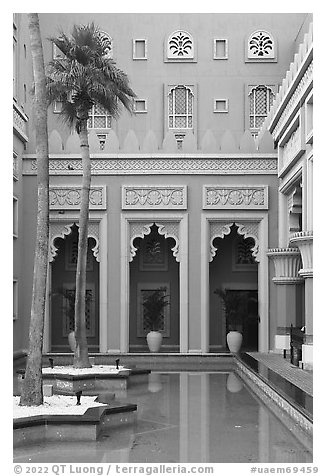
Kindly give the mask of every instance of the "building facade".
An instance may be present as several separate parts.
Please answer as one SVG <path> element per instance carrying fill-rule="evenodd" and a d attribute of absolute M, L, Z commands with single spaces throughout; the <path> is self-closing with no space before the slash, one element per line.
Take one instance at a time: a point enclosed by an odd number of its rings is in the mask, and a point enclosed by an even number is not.
<path fill-rule="evenodd" d="M 95 352 L 135 352 L 146 350 L 145 336 L 150 328 L 141 302 L 155 289 L 164 288 L 170 300 L 160 324 L 164 336 L 162 351 L 188 353 L 220 352 L 226 349 L 226 320 L 219 298 L 213 291 L 219 287 L 241 292 L 258 305 L 247 311 L 251 318 L 243 323 L 244 350 L 281 351 L 288 348 L 290 327 L 305 329 L 303 360 L 310 365 L 312 358 L 311 296 L 312 263 L 304 261 L 312 240 L 312 95 L 311 64 L 312 46 L 311 15 L 304 14 L 61 14 L 39 14 L 46 62 L 59 53 L 47 39 L 62 30 L 69 33 L 73 24 L 97 23 L 110 41 L 110 55 L 127 74 L 137 95 L 132 116 L 125 112 L 116 121 L 95 105 L 89 120 L 89 138 L 92 163 L 87 290 L 87 327 L 89 350 Z M 78 137 L 68 131 L 60 120 L 60 103 L 55 103 L 49 112 L 50 184 L 50 239 L 47 312 L 44 333 L 44 352 L 64 352 L 69 350 L 67 337 L 73 326 L 73 304 L 81 178 L 82 172 Z M 19 137 L 19 177 L 20 191 L 14 192 L 19 212 L 19 236 L 14 239 L 20 268 L 15 267 L 16 309 L 14 350 L 18 352 L 27 347 L 27 343 L 36 220 L 36 159 L 32 116 L 26 116 L 26 138 Z M 18 64 L 26 57 L 29 66 L 24 70 L 31 81 L 28 39 L 25 35 Z M 14 103 L 14 117 L 21 104 L 20 99 Z M 26 14 L 18 15 L 21 23 L 26 25 Z M 19 73 L 17 80 L 25 84 Z"/>

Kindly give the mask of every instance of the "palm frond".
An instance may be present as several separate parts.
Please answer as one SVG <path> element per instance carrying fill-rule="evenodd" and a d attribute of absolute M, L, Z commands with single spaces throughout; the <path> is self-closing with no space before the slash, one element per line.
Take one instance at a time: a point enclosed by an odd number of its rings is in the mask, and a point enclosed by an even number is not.
<path fill-rule="evenodd" d="M 70 37 L 61 32 L 59 37 L 50 39 L 65 55 L 61 58 L 56 58 L 49 62 L 47 70 L 48 80 L 48 92 L 50 102 L 58 101 L 62 102 L 62 115 L 67 114 L 67 124 L 76 126 L 81 118 L 86 119 L 94 103 L 102 106 L 113 118 L 118 116 L 122 107 L 126 108 L 129 112 L 133 113 L 133 99 L 136 95 L 129 84 L 128 76 L 116 66 L 115 62 L 106 56 L 107 40 L 98 27 L 92 23 L 88 25 L 74 26 Z M 75 120 L 72 120 L 72 114 L 76 114 Z"/>

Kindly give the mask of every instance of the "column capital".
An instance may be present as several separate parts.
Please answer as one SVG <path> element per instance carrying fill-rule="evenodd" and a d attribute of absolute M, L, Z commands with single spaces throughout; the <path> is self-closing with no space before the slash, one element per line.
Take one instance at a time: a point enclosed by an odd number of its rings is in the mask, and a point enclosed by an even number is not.
<path fill-rule="evenodd" d="M 290 239 L 290 243 L 298 247 L 300 251 L 302 259 L 302 267 L 299 271 L 299 275 L 305 278 L 313 277 L 313 231 L 300 231 L 302 232 L 297 232 L 291 235 Z"/>
<path fill-rule="evenodd" d="M 274 262 L 275 272 L 275 276 L 272 281 L 276 284 L 298 284 L 303 282 L 303 278 L 298 275 L 301 263 L 301 255 L 298 248 L 273 248 L 268 250 L 267 255 Z"/>

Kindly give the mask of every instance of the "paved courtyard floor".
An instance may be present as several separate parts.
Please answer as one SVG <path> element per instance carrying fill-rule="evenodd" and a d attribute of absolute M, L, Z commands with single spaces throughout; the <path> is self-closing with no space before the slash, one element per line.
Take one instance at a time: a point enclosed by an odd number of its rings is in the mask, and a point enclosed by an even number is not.
<path fill-rule="evenodd" d="M 304 391 L 309 395 L 313 396 L 313 372 L 311 371 L 304 370 L 294 365 L 290 362 L 289 358 L 283 358 L 283 356 L 279 354 L 270 353 L 248 352 L 248 354 L 254 357 L 257 361 L 262 362 L 269 368 L 299 388 Z"/>

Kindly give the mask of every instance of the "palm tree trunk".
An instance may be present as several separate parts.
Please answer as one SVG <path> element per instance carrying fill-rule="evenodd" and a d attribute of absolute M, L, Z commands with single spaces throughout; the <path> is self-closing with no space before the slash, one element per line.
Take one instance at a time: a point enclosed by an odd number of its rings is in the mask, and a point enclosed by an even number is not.
<path fill-rule="evenodd" d="M 79 226 L 78 253 L 76 277 L 75 317 L 75 332 L 76 346 L 74 352 L 74 367 L 82 368 L 91 367 L 89 360 L 86 333 L 85 308 L 86 286 L 87 248 L 88 250 L 88 227 L 89 205 L 89 197 L 91 181 L 91 165 L 88 140 L 87 122 L 87 118 L 81 121 L 79 134 L 83 172 Z"/>
<path fill-rule="evenodd" d="M 34 261 L 33 287 L 29 333 L 29 346 L 24 383 L 20 400 L 20 405 L 41 405 L 43 401 L 42 376 L 42 358 L 43 332 L 45 309 L 48 260 L 49 220 L 49 189 L 47 109 L 46 85 L 43 52 L 39 23 L 38 14 L 28 13 L 29 23 L 29 29 L 35 88 L 33 103 L 34 123 L 36 134 L 37 184 L 38 188 L 38 200 L 37 223 L 36 241 Z"/>

